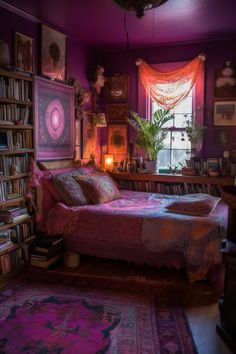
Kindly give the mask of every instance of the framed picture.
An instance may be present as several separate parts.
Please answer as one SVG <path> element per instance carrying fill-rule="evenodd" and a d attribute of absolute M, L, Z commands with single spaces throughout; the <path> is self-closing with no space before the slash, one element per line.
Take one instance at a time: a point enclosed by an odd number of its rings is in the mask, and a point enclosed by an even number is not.
<path fill-rule="evenodd" d="M 108 154 L 123 155 L 127 155 L 128 151 L 127 147 L 128 143 L 128 125 L 126 124 L 112 124 L 108 125 Z"/>
<path fill-rule="evenodd" d="M 97 130 L 95 118 L 95 114 L 89 110 L 85 110 L 83 113 L 82 128 L 82 159 L 89 159 L 93 154 L 96 158 L 97 156 Z"/>
<path fill-rule="evenodd" d="M 15 67 L 25 72 L 33 73 L 33 38 L 27 36 L 18 32 L 15 32 L 15 37 L 14 35 L 15 43 L 15 50 L 14 63 Z"/>
<path fill-rule="evenodd" d="M 213 125 L 216 126 L 236 126 L 236 100 L 224 100 L 214 101 L 213 114 Z"/>
<path fill-rule="evenodd" d="M 219 168 L 219 162 L 217 158 L 208 158 L 207 161 L 207 169 L 209 172 L 209 169 L 215 169 Z"/>
<path fill-rule="evenodd" d="M 105 96 L 105 100 L 108 102 L 121 102 L 128 101 L 129 80 L 129 76 L 125 74 L 123 75 L 118 75 L 118 74 L 111 77 L 106 77 L 105 86 L 104 84 Z"/>
<path fill-rule="evenodd" d="M 35 111 L 35 142 L 36 160 L 49 160 L 70 158 L 74 157 L 74 96 L 74 91 L 73 87 L 59 83 L 54 82 L 35 76 L 34 81 L 35 103 L 34 107 Z"/>
<path fill-rule="evenodd" d="M 47 26 L 42 24 L 41 31 L 41 74 L 57 80 L 66 81 L 66 35 L 55 30 Z"/>
<path fill-rule="evenodd" d="M 232 69 L 230 61 L 227 61 L 226 64 L 225 68 L 221 69 L 217 69 L 215 73 L 215 97 L 235 97 L 236 95 L 236 79 L 235 70 Z"/>
<path fill-rule="evenodd" d="M 127 103 L 120 104 L 122 103 L 114 103 L 110 104 L 107 104 L 106 107 L 106 111 L 108 123 L 127 123 L 128 116 L 129 112 L 128 105 Z"/>
<path fill-rule="evenodd" d="M 228 132 L 225 130 L 219 130 L 218 132 L 218 129 L 215 133 L 215 143 L 218 145 L 227 145 L 228 143 Z"/>

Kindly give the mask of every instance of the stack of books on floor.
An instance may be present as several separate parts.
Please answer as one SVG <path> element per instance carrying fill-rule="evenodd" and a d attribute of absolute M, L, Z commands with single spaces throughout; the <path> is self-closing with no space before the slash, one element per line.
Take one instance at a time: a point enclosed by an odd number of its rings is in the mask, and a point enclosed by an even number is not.
<path fill-rule="evenodd" d="M 34 245 L 32 252 L 31 250 L 30 264 L 33 266 L 43 268 L 47 268 L 53 264 L 57 261 L 63 256 L 64 252 L 64 245 L 63 238 L 60 236 L 42 236 L 44 237 L 37 238 Z"/>
<path fill-rule="evenodd" d="M 23 220 L 29 218 L 29 214 L 27 213 L 27 209 L 24 207 L 5 207 L 1 209 L 0 210 L 0 221 L 4 222 L 5 223 L 15 223 Z"/>

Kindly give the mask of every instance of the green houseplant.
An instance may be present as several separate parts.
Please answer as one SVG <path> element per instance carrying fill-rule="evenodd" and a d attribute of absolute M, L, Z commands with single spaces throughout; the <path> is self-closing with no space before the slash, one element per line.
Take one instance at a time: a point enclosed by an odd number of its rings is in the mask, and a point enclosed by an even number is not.
<path fill-rule="evenodd" d="M 152 121 L 149 121 L 141 117 L 135 112 L 131 112 L 132 118 L 128 119 L 128 121 L 131 125 L 137 132 L 136 145 L 145 150 L 147 154 L 146 168 L 149 173 L 157 172 L 158 168 L 158 155 L 160 151 L 163 147 L 164 140 L 168 132 L 168 128 L 163 127 L 169 120 L 173 119 L 174 115 L 170 114 L 170 110 L 159 109 L 153 113 Z M 153 163 L 149 163 L 150 160 Z"/>

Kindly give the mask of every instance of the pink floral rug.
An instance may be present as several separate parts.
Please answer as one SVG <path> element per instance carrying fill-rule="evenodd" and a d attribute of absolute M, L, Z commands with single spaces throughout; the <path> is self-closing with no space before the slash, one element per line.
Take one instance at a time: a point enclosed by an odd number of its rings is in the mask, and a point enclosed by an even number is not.
<path fill-rule="evenodd" d="M 91 354 L 101 354 L 105 353 L 114 354 L 179 354 L 183 353 L 188 354 L 197 353 L 183 309 L 176 301 L 175 294 L 169 286 L 165 284 L 155 291 L 155 295 L 139 294 L 101 289 L 88 289 L 84 287 L 74 287 L 70 285 L 60 285 L 25 281 L 21 283 L 16 283 L 4 288 L 0 292 L 0 353 L 22 353 L 33 354 L 37 353 L 70 354 L 76 353 Z"/>

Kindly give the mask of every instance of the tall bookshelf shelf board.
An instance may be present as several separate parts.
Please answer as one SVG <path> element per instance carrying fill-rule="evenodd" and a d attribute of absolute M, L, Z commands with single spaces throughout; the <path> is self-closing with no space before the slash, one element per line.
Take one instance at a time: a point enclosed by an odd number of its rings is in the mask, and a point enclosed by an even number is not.
<path fill-rule="evenodd" d="M 15 272 L 21 268 L 23 264 L 29 262 L 30 246 L 31 241 L 35 238 L 34 233 L 34 223 L 33 218 L 29 215 L 28 202 L 26 195 L 29 188 L 29 164 L 30 156 L 34 158 L 34 122 L 33 79 L 31 75 L 10 71 L 0 69 L 0 236 L 3 242 L 8 241 L 5 246 L 0 247 L 0 281 L 4 280 L 7 275 Z"/>

